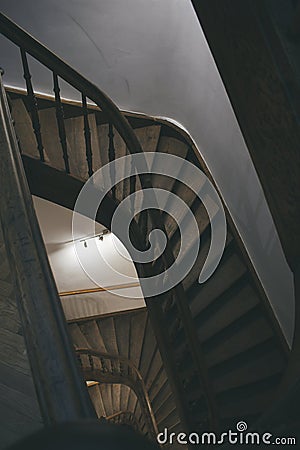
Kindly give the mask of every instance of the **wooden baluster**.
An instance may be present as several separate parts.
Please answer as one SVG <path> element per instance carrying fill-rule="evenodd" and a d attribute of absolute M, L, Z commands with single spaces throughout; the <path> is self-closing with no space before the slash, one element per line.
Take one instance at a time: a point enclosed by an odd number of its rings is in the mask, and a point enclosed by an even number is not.
<path fill-rule="evenodd" d="M 56 114 L 59 136 L 63 153 L 63 157 L 65 166 L 66 173 L 70 174 L 69 158 L 67 148 L 67 144 L 65 127 L 64 120 L 64 113 L 63 106 L 61 101 L 59 84 L 58 80 L 58 76 L 53 72 L 54 89 L 53 90 L 55 94 Z"/>
<path fill-rule="evenodd" d="M 92 355 L 88 355 L 89 363 L 90 367 L 93 372 L 94 369 L 94 359 Z"/>
<path fill-rule="evenodd" d="M 102 356 L 100 359 L 101 363 L 101 369 L 104 374 L 108 372 L 107 366 L 106 365 L 105 360 Z"/>
<path fill-rule="evenodd" d="M 148 210 L 145 210 L 141 211 L 138 222 L 139 227 L 141 232 L 141 237 L 142 235 L 144 240 L 143 244 L 146 250 L 148 248 L 149 242 L 148 240 L 149 232 L 150 231 L 148 227 L 149 222 L 148 217 L 149 217 L 149 213 Z"/>
<path fill-rule="evenodd" d="M 109 130 L 108 134 L 109 140 L 108 154 L 109 158 L 109 162 L 113 162 L 115 160 L 115 156 L 114 137 L 113 126 L 110 122 L 109 125 Z M 110 167 L 111 185 L 112 187 L 111 192 L 114 199 L 116 195 L 115 178 L 115 169 L 112 164 Z"/>
<path fill-rule="evenodd" d="M 83 365 L 81 355 L 78 353 L 76 353 L 76 356 L 79 366 L 82 368 Z"/>
<path fill-rule="evenodd" d="M 32 124 L 34 133 L 36 138 L 38 151 L 39 151 L 40 159 L 43 163 L 45 160 L 44 153 L 44 149 L 42 141 L 41 131 L 39 118 L 38 111 L 37 101 L 34 92 L 31 80 L 31 75 L 29 69 L 27 58 L 25 50 L 21 48 L 21 55 L 24 73 L 24 78 L 26 82 L 27 96 L 29 101 L 31 117 Z"/>
<path fill-rule="evenodd" d="M 83 94 L 82 97 L 82 105 L 83 109 L 84 125 L 84 132 L 86 148 L 86 158 L 88 166 L 88 174 L 90 178 L 93 174 L 92 152 L 91 139 L 91 133 L 89 125 L 88 115 L 87 102 L 86 98 Z"/>
<path fill-rule="evenodd" d="M 137 176 L 135 175 L 131 177 L 130 176 L 129 187 L 129 193 L 130 195 L 135 193 L 137 189 L 136 190 L 137 182 Z M 132 197 L 131 204 L 132 217 L 134 216 L 135 210 L 135 202 L 134 197 Z M 131 163 L 132 167 L 133 165 L 133 160 Z"/>

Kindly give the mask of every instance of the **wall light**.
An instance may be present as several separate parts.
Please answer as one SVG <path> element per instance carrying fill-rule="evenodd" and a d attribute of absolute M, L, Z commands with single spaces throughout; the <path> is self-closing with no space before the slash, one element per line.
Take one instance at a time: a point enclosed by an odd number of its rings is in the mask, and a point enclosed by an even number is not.
<path fill-rule="evenodd" d="M 109 234 L 111 232 L 107 229 L 104 229 L 104 230 L 97 234 L 92 236 L 87 237 L 83 239 L 80 239 L 80 242 L 83 242 L 84 247 L 86 248 L 88 247 L 87 242 L 88 240 L 97 238 L 101 241 L 103 241 L 105 235 Z"/>

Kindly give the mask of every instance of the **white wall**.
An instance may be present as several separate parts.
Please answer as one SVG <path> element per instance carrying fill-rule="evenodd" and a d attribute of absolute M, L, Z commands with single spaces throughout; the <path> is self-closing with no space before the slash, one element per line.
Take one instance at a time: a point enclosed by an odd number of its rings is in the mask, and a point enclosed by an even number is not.
<path fill-rule="evenodd" d="M 224 200 L 230 211 L 289 342 L 292 338 L 294 319 L 294 299 L 292 275 L 287 265 L 258 179 L 230 104 L 201 29 L 189 0 L 41 0 L 37 3 L 30 0 L 0 0 L 1 9 L 105 91 L 123 109 L 174 119 L 186 128 L 195 141 L 222 194 Z M 10 49 L 3 52 L 2 65 L 6 71 L 6 84 L 20 85 L 15 68 L 14 52 Z M 49 78 L 35 66 L 37 75 L 35 85 L 41 92 L 50 92 Z M 72 96 L 72 92 L 65 91 L 65 95 Z"/>
<path fill-rule="evenodd" d="M 98 287 L 89 276 L 82 267 L 77 257 L 72 235 L 72 211 L 68 209 L 37 197 L 33 197 L 35 209 L 47 251 L 51 267 L 59 293 L 68 291 L 92 289 Z M 89 293 L 67 296 L 61 298 L 65 314 L 67 319 L 89 316 L 137 308 L 145 306 L 140 286 L 94 293 Z M 100 261 L 97 278 L 100 282 L 100 287 L 117 286 L 138 282 L 136 270 L 128 254 L 123 258 L 116 249 L 109 233 L 99 243 Z M 96 228 L 95 233 L 102 231 L 104 227 L 95 223 Z M 85 249 L 87 259 L 89 256 L 89 240 Z"/>

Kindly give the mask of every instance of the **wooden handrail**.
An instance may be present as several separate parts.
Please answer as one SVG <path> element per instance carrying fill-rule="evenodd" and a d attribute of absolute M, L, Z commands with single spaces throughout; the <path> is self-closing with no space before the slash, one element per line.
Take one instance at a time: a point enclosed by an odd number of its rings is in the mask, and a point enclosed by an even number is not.
<path fill-rule="evenodd" d="M 86 97 L 93 101 L 107 116 L 108 120 L 113 124 L 123 139 L 131 153 L 142 153 L 142 148 L 135 134 L 124 115 L 120 111 L 118 107 L 113 103 L 111 99 L 94 84 L 89 81 L 64 61 L 33 37 L 2 13 L 0 13 L 0 32 L 12 42 L 22 49 L 80 92 Z M 146 161 L 145 168 L 147 168 Z"/>
<path fill-rule="evenodd" d="M 64 316 L 42 238 L 26 178 L 10 113 L 5 91 L 0 77 L 0 177 L 2 184 L 0 199 L 0 219 L 12 275 L 16 292 L 16 298 L 20 315 L 28 355 L 42 416 L 46 424 L 69 420 L 77 420 L 81 418 L 94 417 L 95 413 L 83 382 L 79 373 Z"/>
<path fill-rule="evenodd" d="M 83 97 L 91 100 L 105 113 L 107 120 L 118 132 L 126 144 L 129 153 L 134 154 L 138 153 L 143 154 L 142 148 L 133 130 L 125 117 L 107 95 L 102 92 L 99 88 L 85 78 L 52 52 L 4 15 L 0 13 L 0 32 L 12 42 L 19 46 L 23 54 L 27 53 L 47 67 L 55 74 L 79 91 Z M 210 418 L 213 424 L 216 420 L 216 402 L 212 392 L 206 366 L 203 368 L 203 362 L 199 356 L 199 344 L 193 322 L 184 297 L 183 287 L 174 287 L 174 293 L 177 299 L 179 312 L 187 337 L 191 345 L 191 353 L 201 379 L 205 388 L 205 394 Z M 140 164 L 138 175 L 142 189 L 152 188 L 151 176 L 149 172 L 145 158 Z M 163 221 L 159 210 L 153 205 L 152 210 L 148 212 L 151 223 L 165 232 Z M 155 324 L 159 310 L 152 304 L 156 301 L 152 299 L 145 299 L 152 319 Z M 162 257 L 165 267 L 169 267 L 174 261 L 174 256 L 167 246 L 165 253 Z M 136 267 L 140 277 L 151 275 L 148 269 L 137 263 Z M 170 364 L 169 377 L 175 377 L 176 372 L 174 364 Z M 164 344 L 165 339 L 163 336 L 160 340 L 160 347 L 165 346 L 165 354 L 168 355 L 168 345 Z M 149 224 L 146 216 L 144 224 L 147 233 Z M 134 241 L 140 241 L 140 231 L 135 237 Z M 175 397 L 179 399 L 178 406 L 183 400 L 176 393 Z M 93 170 L 89 164 L 89 174 Z M 34 98 L 30 102 L 34 104 Z"/>
<path fill-rule="evenodd" d="M 124 384 L 132 388 L 139 400 L 145 418 L 148 424 L 148 430 L 155 440 L 158 430 L 155 418 L 142 375 L 132 361 L 124 357 L 103 352 L 100 352 L 90 348 L 76 348 L 76 353 L 79 357 L 80 364 L 83 372 L 86 376 L 92 378 L 96 381 L 111 383 L 117 383 Z M 81 357 L 83 355 L 87 355 L 89 363 L 86 367 Z M 94 364 L 93 357 L 95 357 L 102 362 L 100 366 Z M 111 366 L 103 362 L 105 361 L 109 362 Z"/>
<path fill-rule="evenodd" d="M 126 424 L 130 426 L 137 431 L 138 431 L 142 432 L 140 424 L 139 424 L 134 415 L 131 411 L 120 411 L 118 412 L 113 414 L 109 416 L 106 416 L 105 419 L 116 424 Z"/>

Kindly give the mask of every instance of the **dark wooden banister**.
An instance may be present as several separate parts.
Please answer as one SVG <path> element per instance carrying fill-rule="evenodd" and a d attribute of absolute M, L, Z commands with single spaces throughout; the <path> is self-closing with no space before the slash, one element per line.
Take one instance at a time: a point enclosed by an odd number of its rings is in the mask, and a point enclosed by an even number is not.
<path fill-rule="evenodd" d="M 132 361 L 124 357 L 94 350 L 89 348 L 76 348 L 76 354 L 78 355 L 83 372 L 87 371 L 93 375 L 95 375 L 95 381 L 116 383 L 117 382 L 131 387 L 137 396 L 150 433 L 153 437 L 155 439 L 158 432 L 156 421 L 142 375 Z M 81 358 L 82 355 L 88 355 L 88 365 L 84 367 L 84 363 Z M 94 365 L 93 358 L 94 357 L 101 361 L 101 367 Z M 106 364 L 104 369 L 103 363 L 104 359 L 112 365 L 110 370 Z M 126 369 L 125 374 L 123 372 L 125 367 Z"/>
<path fill-rule="evenodd" d="M 130 126 L 127 120 L 110 98 L 104 93 L 94 84 L 89 81 L 55 54 L 2 13 L 0 13 L 0 32 L 11 41 L 45 66 L 96 104 L 106 115 L 108 119 L 115 127 L 123 139 L 131 153 L 142 153 L 142 148 L 134 132 Z"/>
<path fill-rule="evenodd" d="M 107 120 L 118 132 L 126 144 L 128 150 L 130 154 L 143 153 L 142 148 L 133 130 L 125 117 L 109 97 L 105 94 L 95 85 L 86 79 L 56 55 L 8 18 L 4 14 L 0 13 L 0 32 L 12 42 L 21 48 L 22 52 L 27 53 L 51 70 L 54 74 L 58 76 L 80 92 L 85 97 L 89 99 L 93 102 L 105 113 Z M 188 339 L 191 343 L 191 351 L 198 371 L 205 387 L 205 392 L 210 419 L 214 423 L 216 420 L 216 406 L 214 397 L 212 393 L 208 376 L 202 362 L 199 357 L 199 345 L 189 311 L 184 299 L 184 295 L 183 288 L 179 286 L 174 289 L 178 303 L 181 317 Z M 146 160 L 144 160 L 142 169 L 143 175 L 138 174 L 143 189 L 152 188 L 151 176 L 148 172 Z M 148 213 L 151 223 L 165 231 L 160 211 L 154 209 Z M 174 261 L 173 254 L 167 250 L 163 258 L 166 268 Z M 153 303 L 153 299 L 146 300 L 149 310 L 154 321 L 157 313 Z M 140 264 L 136 264 L 139 276 L 150 275 Z M 148 227 L 148 217 L 145 215 L 145 228 Z M 173 367 L 169 371 L 170 376 L 176 371 Z M 166 348 L 166 355 L 169 353 Z M 164 339 L 161 340 L 161 346 Z"/>
<path fill-rule="evenodd" d="M 15 287 L 16 299 L 23 327 L 22 328 L 42 416 L 45 424 L 91 417 L 96 416 L 76 364 L 74 353 L 69 337 L 63 312 L 49 263 L 33 205 L 23 166 L 4 88 L 0 77 L 0 177 L 2 184 L 0 199 L 0 219 L 5 244 L 11 269 L 11 274 Z"/>

